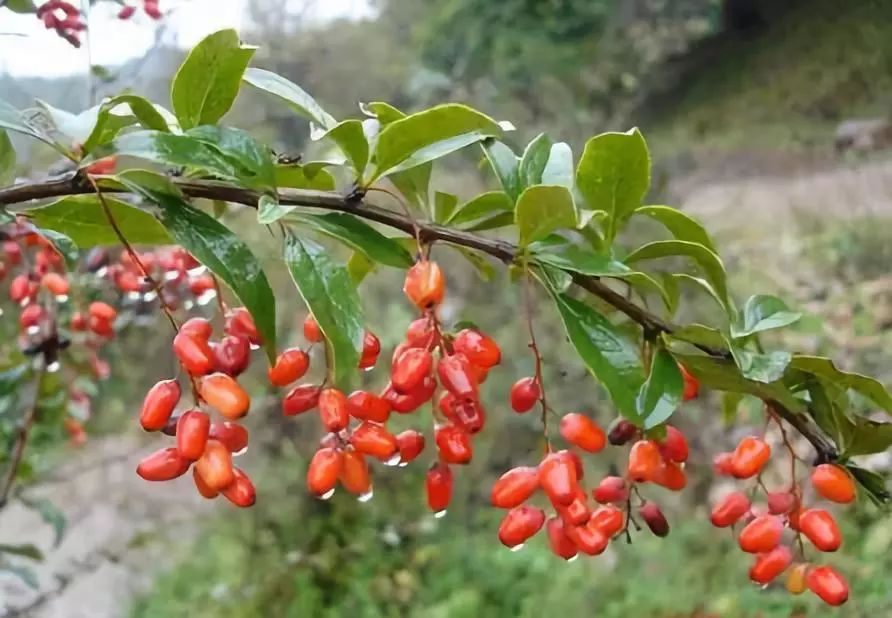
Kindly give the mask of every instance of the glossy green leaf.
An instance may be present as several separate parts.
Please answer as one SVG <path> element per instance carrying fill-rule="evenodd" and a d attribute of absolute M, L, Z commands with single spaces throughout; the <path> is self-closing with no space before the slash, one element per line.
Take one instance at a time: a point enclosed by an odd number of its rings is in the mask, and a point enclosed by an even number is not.
<path fill-rule="evenodd" d="M 519 171 L 519 159 L 510 147 L 499 141 L 492 139 L 488 139 L 483 144 L 484 154 L 503 190 L 509 197 L 513 203 L 519 197 L 521 190 Z"/>
<path fill-rule="evenodd" d="M 672 352 L 673 357 L 684 366 L 700 383 L 701 387 L 714 390 L 743 393 L 753 395 L 761 399 L 777 401 L 793 412 L 800 413 L 805 411 L 805 405 L 791 393 L 781 380 L 768 384 L 744 378 L 740 370 L 733 360 L 722 359 L 701 355 Z"/>
<path fill-rule="evenodd" d="M 801 317 L 801 313 L 790 310 L 784 301 L 775 296 L 767 295 L 753 295 L 746 301 L 737 323 L 731 325 L 731 335 L 735 338 L 740 338 L 764 331 L 783 327 L 797 322 Z"/>
<path fill-rule="evenodd" d="M 882 408 L 887 412 L 892 412 L 892 397 L 884 386 L 878 380 L 859 374 L 838 370 L 830 359 L 819 357 L 803 355 L 794 355 L 790 363 L 790 368 L 809 373 L 838 386 L 853 390 L 866 397 Z"/>
<path fill-rule="evenodd" d="M 153 104 L 146 99 L 135 95 L 126 94 L 113 97 L 103 102 L 99 107 L 94 125 L 88 137 L 83 143 L 83 149 L 85 153 L 91 152 L 96 146 L 106 143 L 115 137 L 120 129 L 128 125 L 122 125 L 119 119 L 129 117 L 113 114 L 114 110 L 124 107 L 132 114 L 132 118 L 147 129 L 165 132 L 170 131 L 167 121 L 158 111 Z"/>
<path fill-rule="evenodd" d="M 46 230 L 51 230 L 65 235 L 79 247 L 85 249 L 100 245 L 119 245 L 120 241 L 115 233 L 97 196 L 89 194 L 62 198 L 48 205 L 27 211 L 34 224 Z M 133 244 L 170 244 L 172 238 L 154 216 L 147 212 L 106 194 L 105 201 L 123 235 Z"/>
<path fill-rule="evenodd" d="M 722 349 L 727 347 L 727 341 L 724 335 L 717 329 L 699 324 L 691 324 L 675 330 L 667 336 L 673 340 L 681 341 L 693 345 L 703 346 L 715 349 Z"/>
<path fill-rule="evenodd" d="M 0 206 L 0 225 L 14 222 L 16 219 L 16 217 L 2 206 Z"/>
<path fill-rule="evenodd" d="M 356 174 L 356 179 L 361 179 L 369 160 L 369 143 L 365 135 L 362 122 L 358 120 L 353 119 L 340 122 L 314 139 L 320 139 L 327 138 L 333 141 L 344 155 Z"/>
<path fill-rule="evenodd" d="M 269 225 L 273 223 L 295 210 L 296 206 L 280 204 L 276 197 L 269 195 L 263 195 L 258 199 L 257 216 L 257 222 L 262 225 Z"/>
<path fill-rule="evenodd" d="M 65 137 L 64 141 L 71 144 L 76 143 L 83 144 L 88 138 L 97 122 L 100 106 L 95 106 L 77 114 L 55 107 L 44 101 L 38 99 L 36 102 L 38 109 L 42 111 L 49 123 L 48 132 L 58 138 L 60 134 Z"/>
<path fill-rule="evenodd" d="M 780 380 L 791 360 L 792 356 L 788 351 L 774 351 L 767 353 L 758 353 L 735 346 L 729 346 L 735 362 L 740 369 L 744 378 L 768 384 Z"/>
<path fill-rule="evenodd" d="M 452 194 L 436 191 L 434 197 L 434 209 L 433 218 L 435 223 L 443 223 L 449 220 L 454 215 L 457 210 L 458 204 L 458 197 Z"/>
<path fill-rule="evenodd" d="M 43 554 L 37 546 L 30 544 L 0 544 L 0 554 L 8 554 L 31 559 L 37 561 L 42 561 L 44 558 Z"/>
<path fill-rule="evenodd" d="M 377 264 L 368 258 L 364 253 L 358 251 L 353 253 L 347 263 L 346 267 L 350 278 L 354 285 L 358 287 L 360 284 L 368 275 L 376 270 Z"/>
<path fill-rule="evenodd" d="M 254 87 L 274 95 L 281 99 L 300 115 L 326 130 L 333 128 L 338 123 L 331 115 L 324 111 L 320 105 L 307 93 L 294 83 L 279 75 L 266 70 L 254 68 L 249 68 L 244 73 L 242 80 Z"/>
<path fill-rule="evenodd" d="M 361 303 L 355 286 L 346 268 L 335 263 L 325 248 L 294 235 L 288 235 L 285 246 L 285 261 L 301 296 L 316 320 L 325 337 L 334 384 L 344 391 L 355 375 L 361 352 L 364 335 L 364 327 Z"/>
<path fill-rule="evenodd" d="M 502 213 L 512 213 L 512 221 L 514 204 L 510 197 L 504 191 L 494 191 L 481 194 L 459 206 L 446 223 L 457 225 L 473 222 L 492 215 Z"/>
<path fill-rule="evenodd" d="M 374 178 L 419 165 L 439 158 L 487 137 L 501 135 L 501 129 L 497 123 L 485 115 L 462 104 L 445 104 L 410 115 L 386 125 L 380 132 L 375 151 L 376 170 Z"/>
<path fill-rule="evenodd" d="M 677 408 L 681 401 L 683 388 L 683 380 L 676 361 L 664 348 L 659 347 L 653 356 L 650 373 L 647 379 L 642 385 L 636 400 L 638 417 L 642 420 L 644 429 L 648 430 L 660 425 L 668 420 Z"/>
<path fill-rule="evenodd" d="M 880 506 L 889 503 L 892 498 L 888 489 L 885 477 L 875 472 L 870 471 L 847 462 L 846 468 L 850 471 L 857 482 L 863 489 L 867 496 L 875 505 Z"/>
<path fill-rule="evenodd" d="M 664 273 L 664 280 L 672 279 L 678 288 L 678 284 L 684 282 L 693 284 L 708 294 L 715 302 L 722 311 L 727 315 L 729 311 L 729 307 L 725 304 L 725 300 L 720 297 L 719 293 L 710 282 L 705 279 L 684 273 Z M 668 288 L 664 282 L 664 286 Z"/>
<path fill-rule="evenodd" d="M 405 113 L 393 106 L 385 102 L 372 102 L 367 104 L 361 104 L 361 107 L 365 113 L 374 116 L 383 126 L 405 117 Z"/>
<path fill-rule="evenodd" d="M 575 228 L 577 220 L 577 215 L 572 195 L 566 187 L 546 185 L 538 185 L 526 189 L 520 196 L 515 207 L 515 222 L 519 231 L 519 243 L 521 247 L 525 247 L 531 243 L 544 238 L 556 230 L 567 228 Z"/>
<path fill-rule="evenodd" d="M 35 13 L 37 10 L 33 0 L 6 0 L 4 7 L 7 8 L 13 12 L 22 14 Z"/>
<path fill-rule="evenodd" d="M 12 184 L 15 179 L 16 173 L 16 153 L 9 137 L 6 131 L 0 129 L 0 186 Z"/>
<path fill-rule="evenodd" d="M 624 223 L 641 204 L 650 184 L 650 158 L 645 141 L 638 128 L 622 133 L 605 133 L 591 138 L 586 144 L 576 171 L 576 184 L 591 210 L 604 210 L 608 214 L 605 226 L 605 236 L 610 244 Z"/>
<path fill-rule="evenodd" d="M 192 128 L 187 133 L 188 137 L 195 139 L 216 150 L 234 165 L 239 182 L 251 188 L 272 192 L 276 185 L 275 169 L 272 153 L 268 147 L 259 143 L 247 133 L 238 129 L 208 125 Z"/>
<path fill-rule="evenodd" d="M 736 418 L 740 405 L 746 395 L 738 392 L 723 392 L 721 396 L 722 398 L 722 416 L 723 422 L 727 425 L 732 424 Z"/>
<path fill-rule="evenodd" d="M 594 376 L 607 390 L 620 413 L 631 420 L 640 422 L 637 405 L 638 392 L 644 381 L 643 371 L 636 347 L 605 317 L 591 307 L 565 294 L 557 292 L 552 282 L 546 285 L 554 299 L 569 339 L 586 366 Z"/>
<path fill-rule="evenodd" d="M 242 45 L 235 29 L 225 29 L 207 36 L 192 49 L 174 77 L 171 89 L 172 106 L 182 129 L 186 130 L 197 126 L 214 124 L 229 111 L 238 93 L 242 77 L 257 47 Z"/>
<path fill-rule="evenodd" d="M 175 242 L 183 247 L 227 285 L 243 304 L 252 316 L 270 361 L 274 360 L 276 353 L 276 328 L 275 297 L 259 262 L 245 243 L 236 236 L 231 230 L 208 214 L 193 207 L 174 192 L 163 188 L 164 177 L 156 176 L 155 183 L 134 182 L 132 178 L 119 173 L 119 178 L 128 181 L 130 188 L 157 204 L 161 210 L 161 221 Z"/>
<path fill-rule="evenodd" d="M 427 209 L 430 198 L 430 181 L 432 172 L 433 164 L 429 162 L 422 165 L 390 174 L 388 178 L 397 188 L 411 205 L 423 210 Z"/>
<path fill-rule="evenodd" d="M 806 381 L 805 387 L 809 396 L 809 410 L 810 414 L 820 429 L 836 443 L 840 450 L 845 450 L 850 443 L 855 429 L 855 423 L 849 419 L 842 406 L 848 406 L 848 400 L 845 389 L 840 389 L 833 385 L 822 381 L 808 373 L 809 377 Z M 834 397 L 835 393 L 840 393 L 842 397 Z"/>
<path fill-rule="evenodd" d="M 848 457 L 881 453 L 892 447 L 892 423 L 874 421 L 858 417 L 855 422 L 855 426 L 849 442 L 846 446 L 844 455 Z"/>
<path fill-rule="evenodd" d="M 547 134 L 543 133 L 533 139 L 527 146 L 521 157 L 518 170 L 521 187 L 526 188 L 543 183 L 543 173 L 550 155 L 552 143 Z"/>
<path fill-rule="evenodd" d="M 702 245 L 714 253 L 718 253 L 709 234 L 700 222 L 678 209 L 672 207 L 660 205 L 638 207 L 634 213 L 649 217 L 659 222 L 670 231 L 677 240 L 692 242 Z"/>
<path fill-rule="evenodd" d="M 564 186 L 572 190 L 574 187 L 574 179 L 573 156 L 572 150 L 568 144 L 564 142 L 552 144 L 547 161 L 541 175 L 541 180 L 542 184 L 546 184 Z"/>
<path fill-rule="evenodd" d="M 671 257 L 684 256 L 693 259 L 703 271 L 708 281 L 715 291 L 722 305 L 730 315 L 733 311 L 733 306 L 728 295 L 725 268 L 720 258 L 714 253 L 702 245 L 691 242 L 675 240 L 657 241 L 646 244 L 633 251 L 623 261 L 627 264 L 631 264 L 641 261 Z"/>
<path fill-rule="evenodd" d="M 326 169 L 314 169 L 305 165 L 294 164 L 292 165 L 276 165 L 274 170 L 276 187 L 283 188 L 289 188 L 308 189 L 324 191 L 330 191 L 335 189 L 335 179 Z"/>
<path fill-rule="evenodd" d="M 44 142 L 51 146 L 58 151 L 67 156 L 68 154 L 67 150 L 48 137 L 45 133 L 20 111 L 5 101 L 0 98 L 0 128 L 6 129 L 26 135 Z"/>
<path fill-rule="evenodd" d="M 501 228 L 513 225 L 515 216 L 513 212 L 503 212 L 487 217 L 472 224 L 461 226 L 461 229 L 468 231 L 483 231 Z"/>
<path fill-rule="evenodd" d="M 373 261 L 392 267 L 405 269 L 411 267 L 414 261 L 410 253 L 396 240 L 385 236 L 377 230 L 359 218 L 345 213 L 329 213 L 321 215 L 302 215 L 294 220 L 308 225 L 321 232 L 346 244 L 357 251 L 361 252 Z"/>
<path fill-rule="evenodd" d="M 492 263 L 487 258 L 484 254 L 476 250 L 456 245 L 447 245 L 463 256 L 474 268 L 479 278 L 484 282 L 490 282 L 496 277 L 496 270 Z"/>

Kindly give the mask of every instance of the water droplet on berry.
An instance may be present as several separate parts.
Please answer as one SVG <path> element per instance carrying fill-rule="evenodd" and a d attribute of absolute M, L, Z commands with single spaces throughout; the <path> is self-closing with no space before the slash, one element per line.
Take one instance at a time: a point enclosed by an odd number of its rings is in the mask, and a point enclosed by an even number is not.
<path fill-rule="evenodd" d="M 62 294 L 64 295 L 57 295 L 55 296 L 55 300 L 59 303 L 63 303 L 67 302 L 69 298 L 67 294 Z"/>
<path fill-rule="evenodd" d="M 40 331 L 40 327 L 37 325 L 33 325 L 28 327 L 27 326 L 26 332 L 28 335 L 32 335 L 36 334 Z"/>
<path fill-rule="evenodd" d="M 190 300 L 186 300 L 184 303 L 184 307 L 187 311 L 192 309 L 194 306 L 194 302 Z"/>
<path fill-rule="evenodd" d="M 399 451 L 390 458 L 384 462 L 384 465 L 393 467 L 396 466 L 403 465 Z"/>
<path fill-rule="evenodd" d="M 357 500 L 362 503 L 368 502 L 372 499 L 374 494 L 373 489 L 368 489 L 370 490 L 366 492 L 357 497 Z"/>
<path fill-rule="evenodd" d="M 320 500 L 328 500 L 333 496 L 335 492 L 335 488 L 333 488 L 321 495 L 319 497 Z"/>
<path fill-rule="evenodd" d="M 141 299 L 145 302 L 152 302 L 157 298 L 158 294 L 153 290 L 144 293 Z"/>
<path fill-rule="evenodd" d="M 253 351 L 260 349 L 260 345 L 257 344 L 252 342 L 252 343 L 249 344 L 250 349 Z"/>
<path fill-rule="evenodd" d="M 400 461 L 397 467 L 402 468 L 403 468 L 408 466 L 408 462 L 406 462 Z"/>
<path fill-rule="evenodd" d="M 248 446 L 246 445 L 240 450 L 236 452 L 233 452 L 232 455 L 234 457 L 240 456 L 244 454 L 248 451 Z"/>
<path fill-rule="evenodd" d="M 141 296 L 141 293 L 137 291 L 131 291 L 126 294 L 126 299 L 130 301 L 136 301 L 140 300 Z"/>
<path fill-rule="evenodd" d="M 576 554 L 567 560 L 566 562 L 569 563 L 577 561 L 579 557 L 579 554 Z"/>
<path fill-rule="evenodd" d="M 105 276 L 108 272 L 108 267 L 106 266 L 102 266 L 94 273 L 97 278 L 101 278 Z"/>
<path fill-rule="evenodd" d="M 59 361 L 54 361 L 47 365 L 46 370 L 49 373 L 53 373 L 57 372 L 60 368 L 60 364 Z"/>
<path fill-rule="evenodd" d="M 442 510 L 434 513 L 434 515 L 433 515 L 435 519 L 440 519 L 444 517 L 445 517 L 446 513 L 447 513 L 446 508 Z"/>
<path fill-rule="evenodd" d="M 176 280 L 179 276 L 179 272 L 176 270 L 169 270 L 164 273 L 164 279 L 167 281 L 171 281 Z"/>
<path fill-rule="evenodd" d="M 187 274 L 192 277 L 195 277 L 204 273 L 208 270 L 204 265 L 199 265 L 195 267 L 187 270 Z"/>
<path fill-rule="evenodd" d="M 516 552 L 520 551 L 525 547 L 525 543 L 521 543 L 510 548 L 511 553 L 512 552 Z"/>
<path fill-rule="evenodd" d="M 216 292 L 213 290 L 208 290 L 203 293 L 197 298 L 197 302 L 200 306 L 204 306 L 208 304 L 213 301 L 216 297 Z"/>

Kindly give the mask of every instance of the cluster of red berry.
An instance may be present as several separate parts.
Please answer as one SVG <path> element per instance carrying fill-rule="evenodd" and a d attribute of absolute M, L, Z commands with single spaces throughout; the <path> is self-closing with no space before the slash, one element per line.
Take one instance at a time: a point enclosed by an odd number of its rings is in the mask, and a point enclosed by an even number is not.
<path fill-rule="evenodd" d="M 37 17 L 42 20 L 47 29 L 54 29 L 58 35 L 78 49 L 81 43 L 80 38 L 80 32 L 86 30 L 86 25 L 81 19 L 81 14 L 79 9 L 65 0 L 49 0 L 37 9 Z"/>
<path fill-rule="evenodd" d="M 159 0 L 143 0 L 143 12 L 152 19 L 158 20 L 162 18 L 163 14 L 159 8 Z M 135 14 L 137 7 L 133 5 L 125 5 L 119 10 L 117 17 L 122 20 L 128 20 Z"/>
<path fill-rule="evenodd" d="M 250 397 L 236 379 L 249 365 L 251 348 L 261 343 L 256 327 L 247 310 L 238 307 L 227 313 L 223 338 L 212 343 L 213 326 L 206 318 L 193 317 L 181 326 L 173 340 L 173 352 L 186 372 L 193 392 L 194 407 L 174 417 L 173 413 L 182 397 L 178 379 L 159 380 L 146 394 L 140 413 L 140 425 L 147 431 L 161 431 L 176 438 L 176 446 L 161 449 L 144 458 L 137 467 L 137 473 L 148 481 L 168 481 L 183 475 L 194 463 L 193 478 L 199 493 L 206 498 L 213 498 L 220 494 L 239 507 L 252 506 L 255 501 L 255 489 L 249 477 L 233 464 L 233 456 L 243 453 L 248 443 L 248 431 L 235 421 L 245 416 L 250 408 Z M 220 414 L 225 419 L 214 423 L 202 404 Z"/>
<path fill-rule="evenodd" d="M 790 449 L 794 473 L 791 487 L 788 491 L 768 492 L 759 476 L 771 457 L 771 448 L 762 438 L 750 436 L 741 440 L 733 452 L 717 454 L 713 464 L 717 473 L 740 479 L 757 478 L 757 483 L 749 494 L 739 491 L 728 494 L 713 507 L 711 515 L 711 523 L 718 528 L 730 527 L 741 521 L 745 523 L 738 536 L 739 547 L 745 552 L 756 555 L 749 572 L 750 580 L 765 586 L 787 571 L 786 589 L 793 594 L 800 594 L 807 588 L 829 605 L 840 605 L 847 600 L 849 591 L 847 581 L 831 566 L 812 566 L 805 559 L 805 548 L 801 537 L 805 536 L 818 551 L 834 552 L 841 546 L 842 536 L 834 518 L 827 510 L 803 506 L 801 489 L 795 479 L 795 453 Z M 819 496 L 836 503 L 850 503 L 856 498 L 855 482 L 845 469 L 833 464 L 826 463 L 816 466 L 811 475 L 812 486 Z M 794 565 L 794 550 L 782 542 L 786 528 L 792 531 L 800 559 Z M 765 495 L 765 507 L 755 507 L 751 499 L 760 489 Z"/>

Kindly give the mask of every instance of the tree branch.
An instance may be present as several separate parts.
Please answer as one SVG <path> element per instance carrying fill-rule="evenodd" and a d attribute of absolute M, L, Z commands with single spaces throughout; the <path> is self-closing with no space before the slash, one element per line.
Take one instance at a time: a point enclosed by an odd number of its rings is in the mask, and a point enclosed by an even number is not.
<path fill-rule="evenodd" d="M 431 223 L 415 223 L 405 216 L 369 202 L 332 192 L 283 188 L 278 191 L 280 204 L 316 208 L 347 213 L 397 229 L 411 236 L 418 232 L 422 241 L 440 241 L 478 250 L 507 264 L 513 263 L 519 252 L 517 246 L 504 241 L 493 239 Z M 597 277 L 568 272 L 575 284 L 613 307 L 641 326 L 646 331 L 671 334 L 680 327 L 651 313 L 612 289 Z M 0 206 L 22 203 L 34 200 L 92 193 L 93 189 L 78 174 L 39 182 L 27 183 L 0 189 Z M 260 192 L 217 181 L 171 178 L 185 196 L 237 203 L 257 208 Z M 777 402 L 771 401 L 773 409 L 813 445 L 820 461 L 831 461 L 838 458 L 838 452 L 831 440 L 818 428 L 809 416 L 793 412 Z M 731 355 L 727 349 L 697 346 L 708 355 L 725 359 Z"/>

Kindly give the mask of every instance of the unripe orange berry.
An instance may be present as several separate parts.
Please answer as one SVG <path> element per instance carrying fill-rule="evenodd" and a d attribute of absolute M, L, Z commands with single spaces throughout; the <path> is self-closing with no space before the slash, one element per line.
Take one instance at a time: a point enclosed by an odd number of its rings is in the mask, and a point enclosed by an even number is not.
<path fill-rule="evenodd" d="M 770 458 L 771 453 L 771 449 L 762 439 L 750 436 L 742 439 L 735 449 L 732 456 L 731 463 L 731 469 L 734 476 L 740 479 L 750 478 L 758 474 Z"/>
<path fill-rule="evenodd" d="M 811 480 L 816 491 L 824 498 L 833 502 L 842 503 L 849 503 L 855 500 L 856 492 L 855 484 L 851 476 L 843 467 L 832 464 L 820 464 L 812 471 Z"/>
<path fill-rule="evenodd" d="M 520 413 L 529 412 L 541 398 L 541 389 L 539 384 L 534 377 L 525 377 L 515 382 L 510 391 L 510 401 L 512 409 L 516 412 Z"/>
<path fill-rule="evenodd" d="M 282 387 L 287 385 L 303 377 L 309 367 L 309 357 L 305 352 L 298 348 L 291 348 L 281 353 L 277 358 L 274 365 L 268 369 L 268 379 L 272 385 Z"/>
<path fill-rule="evenodd" d="M 365 421 L 355 428 L 350 437 L 350 442 L 356 451 L 376 458 L 384 462 L 389 461 L 398 451 L 397 439 L 387 429 L 380 425 Z"/>
<path fill-rule="evenodd" d="M 849 588 L 845 579 L 831 567 L 827 566 L 821 566 L 811 569 L 806 576 L 806 582 L 809 589 L 826 603 L 832 606 L 838 606 L 843 604 L 847 601 L 849 593 Z"/>
<path fill-rule="evenodd" d="M 822 509 L 810 509 L 801 513 L 798 520 L 799 529 L 813 544 L 819 550 L 825 552 L 832 552 L 837 550 L 842 542 L 842 536 L 834 518 L 830 513 Z"/>
<path fill-rule="evenodd" d="M 571 458 L 565 455 L 566 451 L 549 453 L 538 466 L 539 476 L 539 483 L 553 504 L 568 505 L 575 499 L 577 487 L 577 473 L 576 468 Z"/>
<path fill-rule="evenodd" d="M 320 389 L 314 385 L 298 385 L 289 392 L 282 401 L 283 414 L 287 416 L 292 416 L 300 414 L 315 408 L 318 404 Z"/>
<path fill-rule="evenodd" d="M 145 431 L 158 431 L 164 428 L 168 421 L 181 396 L 180 384 L 175 380 L 163 380 L 158 382 L 150 388 L 144 399 L 140 414 L 140 423 Z"/>
<path fill-rule="evenodd" d="M 565 525 L 563 521 L 560 517 L 550 517 L 546 524 L 546 532 L 548 536 L 550 548 L 555 555 L 565 560 L 569 560 L 577 555 L 578 551 L 573 541 L 569 538 L 565 532 Z"/>
<path fill-rule="evenodd" d="M 140 462 L 137 467 L 137 474 L 144 479 L 148 481 L 165 481 L 174 479 L 184 474 L 189 468 L 192 462 L 184 458 L 179 455 L 176 448 L 163 448 L 149 455 Z"/>
<path fill-rule="evenodd" d="M 331 432 L 336 433 L 346 428 L 349 422 L 349 414 L 347 410 L 347 398 L 340 390 L 332 388 L 323 389 L 319 394 L 318 405 L 320 418 L 324 427 Z"/>
<path fill-rule="evenodd" d="M 231 452 L 221 442 L 214 440 L 208 440 L 204 452 L 196 463 L 197 472 L 202 478 L 208 487 L 217 491 L 221 491 L 230 485 L 234 480 L 234 475 Z"/>
<path fill-rule="evenodd" d="M 751 506 L 749 498 L 742 492 L 733 492 L 727 495 L 714 506 L 712 510 L 710 520 L 713 526 L 722 528 L 732 526 L 749 511 Z"/>
<path fill-rule="evenodd" d="M 596 501 L 602 504 L 625 502 L 629 496 L 629 490 L 627 485 L 625 479 L 617 476 L 608 476 L 601 480 L 597 488 L 593 489 L 593 496 Z"/>
<path fill-rule="evenodd" d="M 391 366 L 391 384 L 393 389 L 402 394 L 410 393 L 418 387 L 425 378 L 430 375 L 433 365 L 433 359 L 431 354 L 428 350 L 419 348 L 409 348 L 404 350 Z"/>
<path fill-rule="evenodd" d="M 783 531 L 783 522 L 779 517 L 768 514 L 764 514 L 755 518 L 742 529 L 738 541 L 742 550 L 749 553 L 762 553 L 771 551 L 779 544 Z"/>
<path fill-rule="evenodd" d="M 510 510 L 505 516 L 500 524 L 498 536 L 501 543 L 507 547 L 512 548 L 520 545 L 539 531 L 545 522 L 545 515 L 542 510 L 525 505 L 521 505 Z"/>
<path fill-rule="evenodd" d="M 500 508 L 512 508 L 525 502 L 539 487 L 538 472 L 537 468 L 525 466 L 521 466 L 509 470 L 500 476 L 493 485 L 491 492 L 491 501 L 494 506 Z"/>
<path fill-rule="evenodd" d="M 378 423 L 383 423 L 388 420 L 390 413 L 390 404 L 384 399 L 366 391 L 355 391 L 347 398 L 347 408 L 350 415 L 359 420 L 363 420 L 372 421 Z"/>
<path fill-rule="evenodd" d="M 65 277 L 57 273 L 50 272 L 42 276 L 41 285 L 52 294 L 56 296 L 64 296 L 68 294 L 69 290 L 69 282 Z"/>
<path fill-rule="evenodd" d="M 454 352 L 463 354 L 471 364 L 487 369 L 499 364 L 501 357 L 501 352 L 498 345 L 488 336 L 475 329 L 464 329 L 457 334 L 453 343 Z"/>
<path fill-rule="evenodd" d="M 215 363 L 213 353 L 207 341 L 187 334 L 179 333 L 173 339 L 173 350 L 183 366 L 189 373 L 195 376 L 203 376 L 213 371 Z"/>
<path fill-rule="evenodd" d="M 606 445 L 606 435 L 602 428 L 589 418 L 579 413 L 569 413 L 561 418 L 559 429 L 561 436 L 568 442 L 586 451 L 593 453 L 600 452 Z"/>
<path fill-rule="evenodd" d="M 639 510 L 639 514 L 653 534 L 659 537 L 664 537 L 668 535 L 670 530 L 668 522 L 659 507 L 655 503 L 649 502 L 643 505 Z"/>
<path fill-rule="evenodd" d="M 403 290 L 409 300 L 420 309 L 425 310 L 440 304 L 443 300 L 445 288 L 445 279 L 437 263 L 429 260 L 424 259 L 419 261 L 408 270 L 405 280 Z"/>
<path fill-rule="evenodd" d="M 427 502 L 430 510 L 437 514 L 444 513 L 451 499 L 453 486 L 453 477 L 452 472 L 448 465 L 442 462 L 439 462 L 432 465 L 428 471 L 426 477 L 426 490 Z"/>
<path fill-rule="evenodd" d="M 400 458 L 400 466 L 405 465 L 417 458 L 423 450 L 425 445 L 425 439 L 423 435 L 414 430 L 406 430 L 396 435 Z"/>
<path fill-rule="evenodd" d="M 363 496 L 369 493 L 372 487 L 370 473 L 367 463 L 363 454 L 354 450 L 348 450 L 343 452 L 342 459 L 342 464 L 339 479 L 343 487 L 350 493 L 359 496 Z"/>
<path fill-rule="evenodd" d="M 662 459 L 660 454 L 658 445 L 654 442 L 650 440 L 639 440 L 633 445 L 629 455 L 628 470 L 628 475 L 630 479 L 636 482 L 644 482 L 653 480 L 662 464 Z"/>
<path fill-rule="evenodd" d="M 771 582 L 785 570 L 792 563 L 792 553 L 785 545 L 779 545 L 767 553 L 760 553 L 757 557 L 749 572 L 749 576 L 752 581 L 761 585 L 765 585 Z"/>
<path fill-rule="evenodd" d="M 197 467 L 193 467 L 193 480 L 197 490 L 201 496 L 207 499 L 213 499 L 220 495 L 218 491 L 208 486 L 198 472 Z"/>
<path fill-rule="evenodd" d="M 324 336 L 317 322 L 312 314 L 308 314 L 303 323 L 303 333 L 306 340 L 311 343 L 318 343 L 324 340 Z"/>
<path fill-rule="evenodd" d="M 250 406 L 250 397 L 234 378 L 222 373 L 214 373 L 201 379 L 199 383 L 199 393 L 202 399 L 227 419 L 236 420 L 246 415 Z"/>
<path fill-rule="evenodd" d="M 807 563 L 801 563 L 794 566 L 790 571 L 785 582 L 785 587 L 789 593 L 796 595 L 802 594 L 806 588 L 806 575 L 809 567 Z"/>
<path fill-rule="evenodd" d="M 339 478 L 343 464 L 343 453 L 333 448 L 320 448 L 314 455 L 309 465 L 307 473 L 307 484 L 309 492 L 317 498 L 327 498 L 333 490 Z"/>
<path fill-rule="evenodd" d="M 199 410 L 190 410 L 183 413 L 178 419 L 176 432 L 177 450 L 182 457 L 192 460 L 197 460 L 203 455 L 208 440 L 210 425 L 210 418 L 206 413 Z"/>
<path fill-rule="evenodd" d="M 254 505 L 256 501 L 256 491 L 254 486 L 249 477 L 243 471 L 236 467 L 233 468 L 234 480 L 230 485 L 221 491 L 222 495 L 234 505 L 243 508 L 249 507 Z"/>
<path fill-rule="evenodd" d="M 241 425 L 227 421 L 212 424 L 209 431 L 209 438 L 219 441 L 225 445 L 231 452 L 237 454 L 247 448 L 249 436 L 248 431 Z"/>
<path fill-rule="evenodd" d="M 435 442 L 437 446 L 440 458 L 446 463 L 455 464 L 466 464 L 470 462 L 473 454 L 470 437 L 463 429 L 453 425 L 441 425 L 435 429 Z"/>

